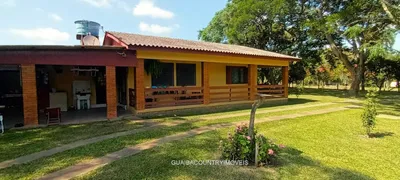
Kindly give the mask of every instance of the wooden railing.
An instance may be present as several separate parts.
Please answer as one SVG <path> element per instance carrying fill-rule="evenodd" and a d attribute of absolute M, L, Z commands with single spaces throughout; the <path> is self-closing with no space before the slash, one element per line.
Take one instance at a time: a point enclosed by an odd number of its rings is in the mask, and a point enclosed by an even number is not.
<path fill-rule="evenodd" d="M 202 104 L 203 102 L 203 88 L 201 87 L 181 87 L 177 88 L 146 88 L 145 91 L 145 107 L 148 108 L 160 107 L 173 106 L 183 105 Z"/>
<path fill-rule="evenodd" d="M 285 90 L 283 85 L 258 85 L 257 88 L 257 93 L 261 94 L 265 94 L 269 95 L 270 98 L 275 98 L 284 97 L 284 92 Z"/>
<path fill-rule="evenodd" d="M 211 103 L 220 102 L 225 102 L 249 100 L 249 90 L 250 86 L 246 85 L 228 85 L 226 86 L 211 86 L 210 89 L 210 101 Z"/>

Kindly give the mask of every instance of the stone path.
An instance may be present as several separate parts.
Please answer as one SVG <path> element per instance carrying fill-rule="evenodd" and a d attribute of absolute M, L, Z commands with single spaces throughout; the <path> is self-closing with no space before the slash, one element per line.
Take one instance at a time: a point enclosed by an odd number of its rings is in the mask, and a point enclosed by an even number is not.
<path fill-rule="evenodd" d="M 169 127 L 177 125 L 186 122 L 184 121 L 172 121 L 161 123 L 152 122 L 152 123 L 147 120 L 138 120 L 137 122 L 143 121 L 143 123 L 147 123 L 146 127 L 131 130 L 122 132 L 119 132 L 107 135 L 99 136 L 87 139 L 81 140 L 68 144 L 63 145 L 55 148 L 38 152 L 23 156 L 10 160 L 0 162 L 0 169 L 6 168 L 11 166 L 14 165 L 26 163 L 41 158 L 50 156 L 55 154 L 82 146 L 114 138 L 122 136 L 125 136 L 135 134 L 146 131 L 158 128 L 165 127 Z"/>
<path fill-rule="evenodd" d="M 247 123 L 247 121 L 241 121 L 243 122 L 228 123 L 206 126 L 195 129 L 189 131 L 168 136 L 143 143 L 133 146 L 128 147 L 123 149 L 106 155 L 102 157 L 93 159 L 88 161 L 79 163 L 66 168 L 46 175 L 39 179 L 47 180 L 60 179 L 70 179 L 79 176 L 83 175 L 93 170 L 97 169 L 115 161 L 138 153 L 142 151 L 173 141 L 193 136 L 217 129 L 231 126 L 235 124 L 242 123 Z M 316 115 L 334 112 L 341 111 L 352 108 L 355 108 L 359 106 L 349 106 L 347 107 L 342 107 L 319 110 L 287 115 L 269 117 L 256 120 L 256 123 L 260 123 L 269 121 L 273 121 L 285 119 L 290 119 L 312 115 Z"/>
<path fill-rule="evenodd" d="M 376 117 L 380 118 L 391 119 L 396 120 L 400 120 L 400 116 L 397 116 L 385 114 L 380 114 Z"/>
<path fill-rule="evenodd" d="M 262 114 L 276 112 L 284 111 L 288 110 L 292 110 L 303 109 L 313 107 L 323 106 L 336 104 L 338 103 L 318 103 L 307 105 L 295 105 L 287 107 L 283 107 L 278 109 L 264 110 L 257 110 L 257 114 Z M 250 114 L 250 109 L 248 112 L 236 113 L 229 114 L 225 115 L 208 115 L 200 116 L 200 119 L 207 120 L 214 119 L 217 117 L 218 119 L 235 117 L 238 116 L 245 116 Z"/>

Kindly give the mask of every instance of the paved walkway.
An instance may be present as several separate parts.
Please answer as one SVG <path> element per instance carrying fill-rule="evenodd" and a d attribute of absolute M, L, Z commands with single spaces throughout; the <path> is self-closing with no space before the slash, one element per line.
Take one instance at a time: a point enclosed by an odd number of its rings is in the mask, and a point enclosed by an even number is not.
<path fill-rule="evenodd" d="M 247 123 L 247 121 L 243 121 L 241 122 L 229 123 L 206 126 L 195 129 L 189 131 L 168 136 L 150 141 L 133 146 L 128 147 L 123 149 L 106 155 L 102 157 L 93 159 L 88 161 L 79 163 L 66 168 L 46 175 L 41 178 L 45 180 L 62 179 L 70 179 L 79 176 L 83 175 L 93 170 L 97 169 L 115 161 L 138 153 L 145 150 L 176 140 L 180 140 L 184 138 L 193 136 L 217 129 L 231 126 L 238 123 Z M 285 119 L 290 119 L 312 115 L 315 115 L 341 111 L 348 109 L 358 107 L 356 106 L 350 106 L 346 107 L 342 107 L 319 110 L 287 115 L 269 117 L 256 120 L 256 123 L 260 123 L 269 121 L 273 121 Z"/>
<path fill-rule="evenodd" d="M 122 132 L 119 132 L 107 135 L 99 136 L 87 139 L 81 140 L 68 144 L 63 145 L 52 149 L 46 150 L 31 154 L 19 157 L 15 159 L 0 162 L 0 169 L 6 168 L 11 166 L 14 165 L 26 163 L 41 158 L 50 156 L 55 154 L 82 146 L 114 138 L 122 136 L 125 136 L 135 134 L 146 131 L 158 128 L 165 127 L 169 127 L 177 125 L 186 122 L 184 121 L 172 121 L 161 123 L 153 122 L 149 122 L 149 120 L 138 120 L 137 122 L 143 121 L 147 127 L 140 128 Z"/>
<path fill-rule="evenodd" d="M 400 120 L 400 116 L 397 116 L 385 114 L 380 114 L 377 116 L 378 118 L 391 119 L 396 120 Z"/>
<path fill-rule="evenodd" d="M 276 112 L 291 110 L 303 109 L 307 108 L 323 106 L 336 104 L 338 103 L 315 103 L 307 105 L 293 105 L 288 107 L 284 107 L 276 109 L 266 110 L 257 110 L 256 114 L 262 114 Z M 234 113 L 234 112 L 231 114 L 217 116 L 218 119 L 235 117 L 240 116 L 245 116 L 250 114 L 250 110 L 247 111 L 249 112 Z M 217 118 L 216 117 L 216 115 L 203 115 L 205 116 L 200 116 L 200 119 L 208 120 Z"/>

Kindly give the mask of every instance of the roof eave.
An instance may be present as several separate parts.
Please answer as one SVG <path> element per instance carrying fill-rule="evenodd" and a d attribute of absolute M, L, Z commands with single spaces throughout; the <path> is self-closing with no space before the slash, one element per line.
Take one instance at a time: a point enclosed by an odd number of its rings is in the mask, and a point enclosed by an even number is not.
<path fill-rule="evenodd" d="M 133 50 L 151 50 L 158 51 L 177 52 L 188 53 L 207 54 L 217 55 L 230 56 L 242 57 L 253 58 L 272 58 L 277 60 L 290 61 L 300 61 L 301 59 L 302 58 L 293 57 L 287 58 L 270 56 L 250 55 L 234 53 L 217 52 L 211 51 L 194 50 L 178 48 L 158 47 L 149 46 L 135 45 L 129 44 L 128 47 L 128 49 Z"/>

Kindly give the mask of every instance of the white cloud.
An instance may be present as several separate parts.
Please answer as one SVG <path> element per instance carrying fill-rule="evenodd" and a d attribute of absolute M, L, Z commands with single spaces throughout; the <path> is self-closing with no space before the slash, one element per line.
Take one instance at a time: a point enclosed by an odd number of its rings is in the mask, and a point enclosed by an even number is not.
<path fill-rule="evenodd" d="M 87 3 L 93 6 L 98 7 L 107 7 L 111 6 L 111 1 L 113 0 L 80 0 Z"/>
<path fill-rule="evenodd" d="M 3 7 L 1 6 L 6 7 L 15 7 L 16 5 L 16 4 L 15 0 L 0 0 L 0 7 Z"/>
<path fill-rule="evenodd" d="M 149 16 L 155 18 L 170 19 L 174 17 L 174 13 L 173 12 L 162 9 L 154 5 L 154 3 L 150 0 L 140 0 L 139 4 L 137 4 L 133 10 L 133 15 L 138 16 Z"/>
<path fill-rule="evenodd" d="M 9 33 L 22 37 L 26 39 L 37 41 L 40 44 L 54 44 L 57 42 L 61 42 L 68 41 L 70 37 L 70 35 L 66 32 L 62 32 L 56 29 L 52 28 L 36 28 L 34 29 L 9 29 Z"/>
<path fill-rule="evenodd" d="M 180 25 L 176 24 L 172 26 L 163 26 L 156 24 L 149 24 L 142 22 L 140 22 L 139 27 L 140 31 L 144 32 L 148 32 L 154 34 L 166 34 L 170 33 L 175 29 L 179 28 L 179 26 Z"/>
<path fill-rule="evenodd" d="M 49 12 L 48 17 L 56 22 L 59 22 L 63 20 L 60 16 L 54 13 L 50 13 Z"/>

